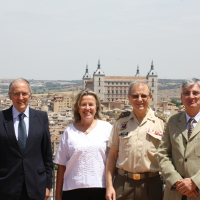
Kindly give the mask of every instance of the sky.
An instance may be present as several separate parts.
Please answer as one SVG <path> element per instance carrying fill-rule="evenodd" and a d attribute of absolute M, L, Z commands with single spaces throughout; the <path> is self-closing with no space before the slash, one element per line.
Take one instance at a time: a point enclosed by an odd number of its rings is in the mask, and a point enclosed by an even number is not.
<path fill-rule="evenodd" d="M 90 75 L 92 75 L 97 68 L 98 60 L 100 60 L 101 68 L 107 76 L 134 76 L 139 65 L 140 76 L 146 76 L 150 69 L 152 59 L 154 64 L 154 68 L 159 78 L 174 79 L 182 79 L 195 77 L 200 79 L 200 0 L 194 0 L 103 0 L 99 1 L 91 0 L 27 0 L 0 0 L 0 79 L 7 78 L 13 79 L 21 77 L 28 79 L 43 80 L 81 80 L 85 72 L 86 65 L 88 65 Z"/>

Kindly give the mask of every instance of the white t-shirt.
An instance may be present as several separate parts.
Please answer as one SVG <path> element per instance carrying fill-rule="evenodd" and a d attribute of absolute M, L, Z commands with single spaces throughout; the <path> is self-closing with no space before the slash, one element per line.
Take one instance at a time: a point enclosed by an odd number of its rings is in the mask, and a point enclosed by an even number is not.
<path fill-rule="evenodd" d="M 63 191 L 80 188 L 97 187 L 106 187 L 105 167 L 108 150 L 107 144 L 109 139 L 112 128 L 111 124 L 105 121 L 97 120 L 97 126 L 93 129 L 86 135 L 82 132 L 78 130 L 71 124 L 64 132 L 59 144 L 54 161 L 54 163 L 66 166 L 66 170 L 64 174 Z"/>

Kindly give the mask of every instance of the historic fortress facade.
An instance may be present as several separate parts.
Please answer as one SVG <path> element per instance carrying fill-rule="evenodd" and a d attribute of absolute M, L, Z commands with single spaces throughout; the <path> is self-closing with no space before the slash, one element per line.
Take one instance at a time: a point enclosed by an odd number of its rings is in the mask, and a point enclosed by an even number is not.
<path fill-rule="evenodd" d="M 95 92 L 99 96 L 100 100 L 107 100 L 111 102 L 116 101 L 127 99 L 128 89 L 130 83 L 135 80 L 141 80 L 146 81 L 151 88 L 151 92 L 153 95 L 152 104 L 157 104 L 157 84 L 158 78 L 157 74 L 154 69 L 153 61 L 152 61 L 150 69 L 146 76 L 140 76 L 139 71 L 139 67 L 137 67 L 136 75 L 134 76 L 105 76 L 105 74 L 102 70 L 100 66 L 100 61 L 98 61 L 97 69 L 96 70 L 93 75 L 93 78 L 89 73 L 88 66 L 86 66 L 86 70 L 84 75 L 82 79 L 83 83 L 83 89 L 87 88 Z"/>

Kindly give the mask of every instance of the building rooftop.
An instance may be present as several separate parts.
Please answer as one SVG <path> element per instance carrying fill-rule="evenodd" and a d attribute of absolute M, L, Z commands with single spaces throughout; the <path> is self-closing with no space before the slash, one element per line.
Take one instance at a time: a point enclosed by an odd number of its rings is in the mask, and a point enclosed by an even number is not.
<path fill-rule="evenodd" d="M 64 97 L 61 95 L 56 95 L 53 97 L 58 98 Z"/>
<path fill-rule="evenodd" d="M 118 81 L 123 80 L 130 81 L 137 80 L 141 80 L 141 79 L 145 80 L 148 78 L 141 76 L 141 77 L 127 76 L 105 76 L 105 80 L 108 81 L 108 80 L 111 81 Z"/>
<path fill-rule="evenodd" d="M 139 77 L 129 76 L 105 76 L 105 81 L 119 81 L 117 82 L 122 81 L 128 81 L 141 80 L 145 80 L 146 82 L 147 78 L 144 76 Z M 87 81 L 88 82 L 93 82 L 93 78 L 92 78 Z"/>

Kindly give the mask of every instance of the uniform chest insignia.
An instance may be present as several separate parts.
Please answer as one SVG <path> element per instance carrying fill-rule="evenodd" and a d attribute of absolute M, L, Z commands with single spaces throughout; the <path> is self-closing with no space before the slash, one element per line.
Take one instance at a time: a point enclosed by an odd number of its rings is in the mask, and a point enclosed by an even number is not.
<path fill-rule="evenodd" d="M 158 136 L 162 136 L 163 134 L 163 132 L 159 131 L 149 128 L 147 130 L 148 133 L 153 134 Z"/>
<path fill-rule="evenodd" d="M 121 128 L 121 130 L 123 130 L 127 128 L 127 122 L 123 122 Z"/>
<path fill-rule="evenodd" d="M 124 132 L 120 133 L 119 137 L 120 136 L 127 136 L 129 132 Z"/>

